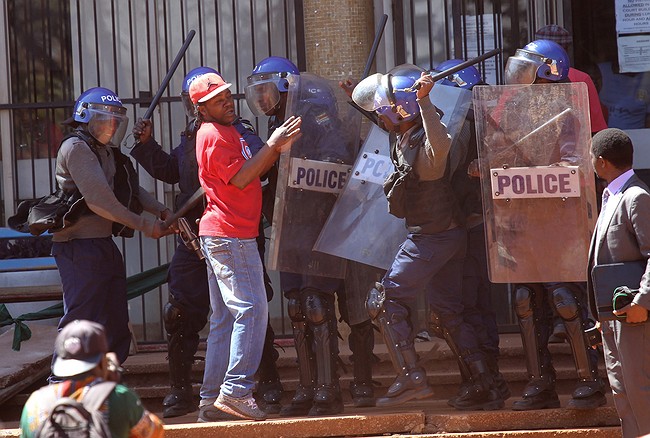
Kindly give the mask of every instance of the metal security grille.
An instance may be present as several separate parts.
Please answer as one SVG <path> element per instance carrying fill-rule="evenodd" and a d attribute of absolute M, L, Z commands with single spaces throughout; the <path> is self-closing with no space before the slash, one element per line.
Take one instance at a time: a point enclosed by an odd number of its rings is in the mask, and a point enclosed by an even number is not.
<path fill-rule="evenodd" d="M 393 16 L 394 51 L 386 53 L 386 64 L 389 68 L 390 61 L 394 60 L 393 65 L 409 62 L 430 70 L 444 60 L 454 58 L 469 59 L 497 47 L 502 48 L 502 55 L 480 64 L 478 68 L 487 80 L 493 84 L 501 84 L 503 80 L 503 69 L 506 59 L 516 50 L 532 40 L 536 28 L 548 23 L 563 23 L 570 20 L 571 2 L 556 0 L 501 1 L 465 0 L 393 0 L 391 5 Z"/>
<path fill-rule="evenodd" d="M 0 69 L 0 132 L 2 168 L 2 225 L 21 200 L 43 196 L 54 191 L 54 165 L 58 146 L 66 130 L 60 123 L 70 115 L 75 98 L 85 89 L 99 85 L 116 91 L 127 108 L 131 123 L 143 115 L 164 76 L 190 30 L 196 30 L 196 35 L 153 116 L 154 136 L 167 151 L 176 146 L 187 121 L 179 98 L 183 76 L 192 68 L 203 65 L 217 69 L 233 86 L 238 111 L 244 117 L 257 122 L 244 102 L 243 89 L 255 63 L 268 56 L 275 55 L 304 61 L 304 44 L 296 42 L 296 27 L 300 33 L 302 22 L 296 20 L 296 2 L 278 0 L 0 0 L 0 21 L 8 30 L 8 38 L 0 38 L 0 49 L 6 69 Z M 170 261 L 175 245 L 173 237 L 156 241 L 145 238 L 138 233 L 134 239 L 119 239 L 129 276 Z M 161 313 L 168 296 L 166 286 L 130 302 L 130 316 L 140 341 L 159 341 L 164 339 Z M 175 187 L 154 180 L 146 172 L 140 171 L 140 185 L 168 205 L 173 205 Z M 126 153 L 133 144 L 133 138 L 127 138 L 122 147 Z M 279 301 L 275 313 L 282 319 Z M 266 127 L 262 127 L 261 136 L 266 137 Z"/>
<path fill-rule="evenodd" d="M 184 73 L 199 65 L 215 67 L 232 84 L 240 115 L 258 123 L 242 100 L 246 78 L 257 61 L 273 54 L 293 59 L 304 70 L 305 56 L 302 0 L 0 0 L 0 23 L 8 30 L 0 40 L 0 104 L 1 216 L 3 225 L 21 200 L 42 196 L 54 190 L 53 167 L 60 138 L 67 132 L 59 123 L 70 115 L 74 99 L 87 87 L 102 86 L 115 90 L 128 108 L 128 115 L 132 122 L 143 114 L 189 30 L 194 29 L 197 34 L 152 119 L 156 138 L 167 151 L 176 145 L 186 122 L 179 94 Z M 412 62 L 428 69 L 449 58 L 469 58 L 495 47 L 502 47 L 503 55 L 479 67 L 490 83 L 502 83 L 504 60 L 530 39 L 536 27 L 546 24 L 570 22 L 571 2 L 558 0 L 374 0 L 376 23 L 384 12 L 390 17 L 376 62 L 377 70 L 384 72 L 401 62 Z M 172 238 L 155 241 L 138 236 L 119 241 L 126 261 L 127 273 L 131 275 L 169 261 L 175 245 Z M 167 298 L 166 287 L 131 302 L 130 315 L 141 341 L 164 340 L 160 309 Z M 175 187 L 154 180 L 145 172 L 140 172 L 141 185 L 169 205 L 173 205 Z M 289 332 L 276 278 L 276 297 L 271 303 L 271 314 L 275 329 L 281 335 Z M 266 126 L 258 126 L 262 137 L 266 137 Z M 134 140 L 126 138 L 125 151 Z"/>

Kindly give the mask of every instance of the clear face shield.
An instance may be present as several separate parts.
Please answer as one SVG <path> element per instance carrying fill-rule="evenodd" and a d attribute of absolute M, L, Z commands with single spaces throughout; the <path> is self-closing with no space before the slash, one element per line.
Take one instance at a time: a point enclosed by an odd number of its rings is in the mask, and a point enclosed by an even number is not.
<path fill-rule="evenodd" d="M 188 93 L 183 92 L 182 94 L 181 92 L 181 99 L 186 116 L 190 119 L 195 119 L 196 117 L 196 109 L 190 98 Z"/>
<path fill-rule="evenodd" d="M 547 58 L 531 52 L 519 48 L 514 55 L 508 58 L 505 69 L 505 83 L 509 85 L 522 84 L 522 85 L 533 84 L 537 78 L 539 68 L 547 64 Z"/>
<path fill-rule="evenodd" d="M 89 104 L 87 110 L 90 114 L 90 118 L 87 124 L 88 131 L 92 137 L 102 144 L 112 147 L 119 147 L 125 135 L 129 119 L 126 115 L 126 108 L 107 105 L 95 104 Z"/>
<path fill-rule="evenodd" d="M 248 77 L 248 84 L 245 88 L 245 98 L 252 112 L 257 116 L 268 116 L 270 111 L 280 102 L 280 92 L 278 88 L 278 82 L 285 79 L 286 73 L 263 73 L 254 75 Z"/>

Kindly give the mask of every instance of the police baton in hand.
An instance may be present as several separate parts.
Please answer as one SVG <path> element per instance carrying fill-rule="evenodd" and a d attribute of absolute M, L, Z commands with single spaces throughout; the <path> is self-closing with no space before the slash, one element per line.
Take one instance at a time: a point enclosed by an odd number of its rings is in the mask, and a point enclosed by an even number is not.
<path fill-rule="evenodd" d="M 441 79 L 464 69 L 468 67 L 484 61 L 501 53 L 501 48 L 495 48 L 475 58 L 470 59 L 441 72 L 430 71 L 428 74 L 432 79 L 434 83 Z M 410 92 L 415 91 L 420 88 L 420 83 L 418 79 L 411 87 L 394 91 L 403 91 Z"/>
<path fill-rule="evenodd" d="M 187 212 L 193 208 L 198 202 L 202 200 L 205 193 L 204 189 L 200 186 L 195 193 L 175 212 L 168 217 L 164 220 L 163 225 L 166 229 L 170 226 L 175 222 L 181 217 L 185 216 Z"/>
<path fill-rule="evenodd" d="M 181 48 L 172 63 L 167 73 L 163 79 L 159 88 L 142 118 L 146 120 L 151 118 L 154 110 L 167 87 L 172 77 L 179 65 L 196 33 L 195 30 L 191 30 L 188 34 Z"/>

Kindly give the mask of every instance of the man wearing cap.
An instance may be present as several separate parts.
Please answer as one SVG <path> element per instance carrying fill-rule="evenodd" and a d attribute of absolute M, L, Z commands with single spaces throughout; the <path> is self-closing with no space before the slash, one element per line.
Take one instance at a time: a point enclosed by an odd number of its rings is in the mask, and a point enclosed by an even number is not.
<path fill-rule="evenodd" d="M 260 178 L 299 135 L 301 119 L 292 117 L 276 130 L 259 152 L 253 156 L 247 143 L 232 125 L 236 115 L 230 85 L 215 73 L 208 73 L 194 80 L 189 89 L 190 98 L 197 107 L 198 116 L 202 123 L 196 138 L 196 152 L 200 182 L 205 191 L 208 203 L 199 225 L 199 234 L 206 259 L 212 312 L 206 352 L 205 378 L 201 390 L 201 406 L 212 404 L 218 409 L 243 419 L 264 420 L 267 416 L 257 405 L 253 397 L 254 375 L 260 362 L 268 318 L 268 308 L 261 261 L 256 243 L 261 215 L 262 192 Z"/>
<path fill-rule="evenodd" d="M 59 333 L 55 342 L 56 359 L 52 367 L 52 373 L 63 381 L 46 386 L 32 393 L 24 407 L 20 424 L 22 431 L 21 437 L 31 438 L 36 435 L 49 415 L 54 404 L 59 398 L 67 397 L 82 401 L 93 386 L 102 382 L 119 378 L 115 370 L 116 358 L 114 353 L 109 352 L 107 339 L 103 326 L 97 323 L 85 320 L 75 320 L 66 325 Z M 147 438 L 162 437 L 164 432 L 162 423 L 155 415 L 144 409 L 137 395 L 124 385 L 116 384 L 98 410 L 109 417 L 107 423 L 113 437 L 128 437 Z"/>
<path fill-rule="evenodd" d="M 584 82 L 587 86 L 590 113 L 591 129 L 592 135 L 608 127 L 603 112 L 603 107 L 599 99 L 598 92 L 592 79 L 588 74 L 570 66 L 568 76 L 570 83 L 577 83 Z M 549 40 L 555 42 L 564 48 L 569 53 L 569 47 L 572 43 L 572 36 L 568 30 L 556 24 L 551 24 L 539 28 L 535 33 L 535 39 Z"/>

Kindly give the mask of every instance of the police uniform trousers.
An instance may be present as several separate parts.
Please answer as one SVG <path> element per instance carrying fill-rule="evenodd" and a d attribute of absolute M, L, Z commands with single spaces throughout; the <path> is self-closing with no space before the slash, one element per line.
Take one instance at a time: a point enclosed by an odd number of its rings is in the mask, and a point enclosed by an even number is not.
<path fill-rule="evenodd" d="M 79 319 L 91 320 L 103 325 L 107 336 L 109 350 L 115 352 L 120 362 L 124 362 L 128 356 L 131 339 L 131 335 L 128 326 L 128 312 L 126 282 L 126 273 L 122 255 L 110 236 L 103 238 L 75 239 L 65 242 L 53 242 L 52 250 L 61 278 L 63 289 L 64 315 L 59 322 L 59 330 L 72 321 Z"/>

